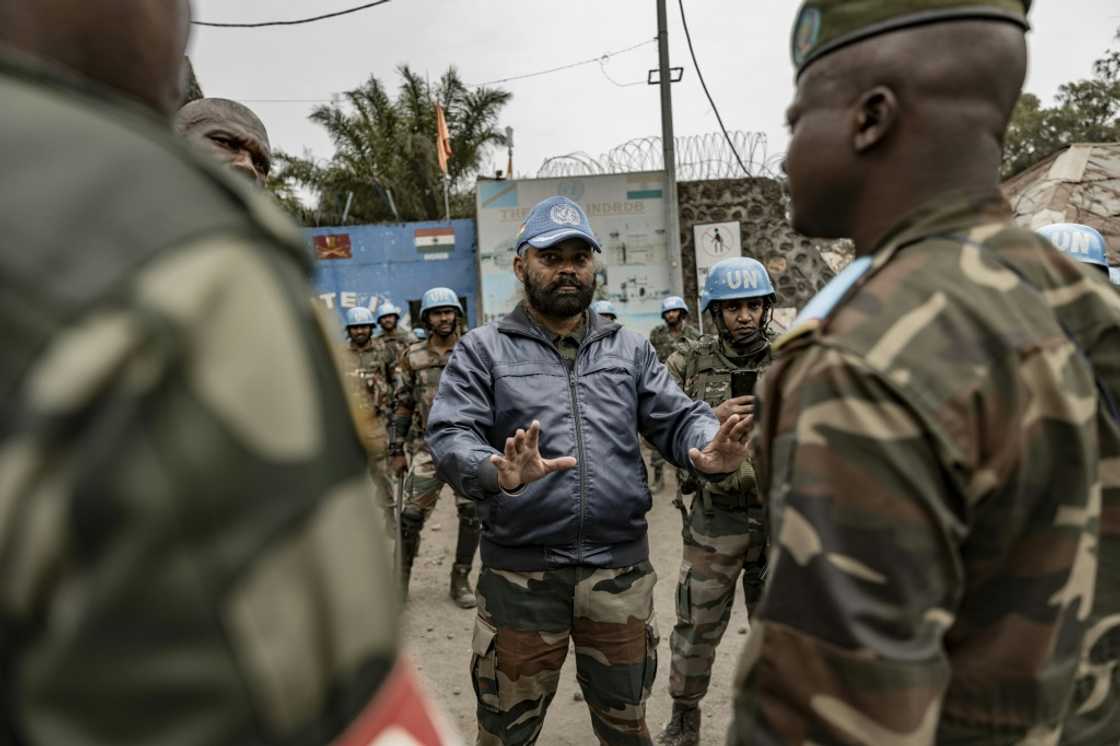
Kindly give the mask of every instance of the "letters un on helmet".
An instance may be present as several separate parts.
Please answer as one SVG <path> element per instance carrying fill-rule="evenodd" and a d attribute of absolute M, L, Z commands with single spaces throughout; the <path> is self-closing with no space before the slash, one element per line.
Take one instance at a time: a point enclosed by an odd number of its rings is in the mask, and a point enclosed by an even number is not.
<path fill-rule="evenodd" d="M 460 312 L 462 308 L 457 295 L 454 291 L 449 288 L 443 287 L 429 289 L 422 297 L 421 308 L 420 313 L 421 319 L 424 319 L 429 311 L 439 308 L 444 308 L 448 307 L 453 308 Z"/>
<path fill-rule="evenodd" d="M 661 307 L 661 315 L 663 319 L 667 312 L 674 310 L 681 310 L 686 316 L 689 312 L 687 304 L 684 299 L 678 296 L 671 296 L 663 300 Z"/>
<path fill-rule="evenodd" d="M 593 303 L 592 302 L 591 309 L 594 313 L 601 315 L 610 315 L 617 318 L 618 315 L 612 303 L 606 300 L 600 300 Z"/>
<path fill-rule="evenodd" d="M 377 312 L 376 319 L 379 323 L 385 317 L 394 315 L 399 318 L 401 315 L 401 309 L 390 302 L 386 302 L 379 307 Z"/>
<path fill-rule="evenodd" d="M 346 315 L 346 327 L 361 326 L 370 326 L 374 325 L 375 321 L 373 312 L 369 309 L 364 307 L 356 307 L 349 310 Z"/>
<path fill-rule="evenodd" d="M 532 209 L 519 230 L 516 239 L 516 251 L 519 256 L 527 245 L 543 250 L 570 238 L 578 238 L 584 240 L 594 251 L 602 253 L 601 246 L 594 234 L 586 214 L 579 205 L 567 197 L 557 196 L 543 200 Z"/>
<path fill-rule="evenodd" d="M 713 301 L 719 301 L 752 298 L 774 298 L 776 294 L 767 270 L 759 261 L 748 257 L 733 257 L 719 262 L 710 268 L 702 297 L 702 312 L 706 311 Z"/>
<path fill-rule="evenodd" d="M 1067 223 L 1046 226 L 1038 230 L 1038 234 L 1047 239 L 1061 251 L 1077 261 L 1102 267 L 1107 270 L 1109 265 L 1105 239 L 1096 229 L 1086 225 Z"/>

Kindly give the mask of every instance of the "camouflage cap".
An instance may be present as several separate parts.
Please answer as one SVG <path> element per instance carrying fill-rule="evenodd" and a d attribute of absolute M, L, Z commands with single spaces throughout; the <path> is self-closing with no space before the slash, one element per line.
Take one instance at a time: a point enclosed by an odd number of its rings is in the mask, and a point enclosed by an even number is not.
<path fill-rule="evenodd" d="M 792 58 L 799 77 L 812 62 L 844 46 L 888 32 L 908 27 L 947 20 L 988 19 L 1012 22 L 1028 29 L 1027 17 L 1032 0 L 804 0 L 793 29 L 791 44 Z"/>

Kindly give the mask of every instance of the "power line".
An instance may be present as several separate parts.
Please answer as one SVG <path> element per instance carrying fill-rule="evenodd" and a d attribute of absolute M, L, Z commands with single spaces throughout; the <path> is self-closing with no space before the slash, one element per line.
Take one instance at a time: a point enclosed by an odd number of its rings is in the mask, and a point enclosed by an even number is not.
<path fill-rule="evenodd" d="M 549 74 L 607 60 L 615 56 L 623 54 L 656 42 L 656 37 L 620 50 L 609 52 L 599 56 L 540 71 L 469 85 L 472 87 L 481 87 L 531 78 Z"/>
<path fill-rule="evenodd" d="M 227 23 L 196 21 L 192 21 L 193 25 L 206 27 L 221 28 L 254 28 L 277 27 L 301 25 L 352 14 L 390 2 L 390 0 L 377 0 L 356 7 L 312 17 L 294 20 L 257 22 L 251 23 Z"/>
<path fill-rule="evenodd" d="M 732 152 L 746 176 L 752 175 L 743 162 L 730 136 L 717 107 L 710 93 L 703 76 L 695 53 L 687 22 L 683 0 L 678 0 L 682 23 L 691 57 L 700 83 L 716 117 L 722 132 Z"/>
<path fill-rule="evenodd" d="M 606 68 L 605 60 L 601 59 L 599 61 L 600 69 L 604 77 L 611 83 L 617 87 L 623 88 L 641 85 L 647 85 L 647 81 L 645 79 L 626 83 L 622 83 L 615 80 L 609 73 Z"/>

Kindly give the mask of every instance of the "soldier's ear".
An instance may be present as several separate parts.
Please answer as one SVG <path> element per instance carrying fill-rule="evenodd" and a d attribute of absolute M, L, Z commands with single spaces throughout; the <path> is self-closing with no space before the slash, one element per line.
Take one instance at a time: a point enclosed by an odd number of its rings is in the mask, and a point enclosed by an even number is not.
<path fill-rule="evenodd" d="M 526 270 L 524 257 L 520 255 L 514 256 L 513 267 L 515 274 L 519 281 L 524 282 L 524 275 Z"/>
<path fill-rule="evenodd" d="M 862 154 L 883 142 L 891 134 L 898 119 L 898 100 L 895 94 L 889 87 L 880 85 L 868 90 L 860 96 L 852 111 L 852 138 L 853 150 L 858 154 Z"/>

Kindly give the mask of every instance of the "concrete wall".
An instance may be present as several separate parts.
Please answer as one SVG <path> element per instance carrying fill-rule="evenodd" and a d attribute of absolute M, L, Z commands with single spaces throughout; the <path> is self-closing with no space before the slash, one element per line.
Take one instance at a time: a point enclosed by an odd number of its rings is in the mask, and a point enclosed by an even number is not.
<path fill-rule="evenodd" d="M 849 242 L 831 242 L 808 239 L 794 232 L 788 223 L 781 182 L 768 178 L 680 182 L 679 187 L 683 267 L 686 298 L 695 311 L 698 295 L 693 227 L 702 224 L 739 221 L 743 254 L 760 260 L 767 268 L 778 291 L 778 307 L 784 311 L 775 317 L 785 326 L 800 308 L 852 258 Z"/>

